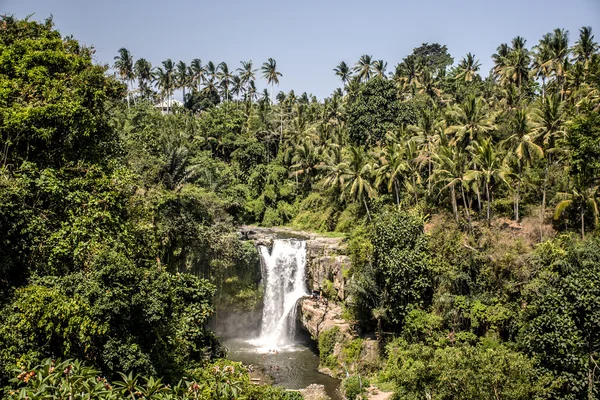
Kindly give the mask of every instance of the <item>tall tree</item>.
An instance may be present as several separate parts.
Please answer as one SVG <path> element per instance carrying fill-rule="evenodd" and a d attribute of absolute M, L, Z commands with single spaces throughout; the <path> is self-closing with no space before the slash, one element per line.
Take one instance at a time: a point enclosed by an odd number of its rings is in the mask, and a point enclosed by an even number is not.
<path fill-rule="evenodd" d="M 273 86 L 275 84 L 279 85 L 279 78 L 283 74 L 277 70 L 277 66 L 276 62 L 273 58 L 269 58 L 267 62 L 263 63 L 261 69 L 262 73 L 262 77 L 267 80 L 267 83 L 271 85 L 272 89 L 272 93 L 274 93 Z"/>
<path fill-rule="evenodd" d="M 373 169 L 367 153 L 363 147 L 358 147 L 352 146 L 346 162 L 346 168 L 343 174 L 343 180 L 345 183 L 343 194 L 344 198 L 349 197 L 352 201 L 361 203 L 364 205 L 369 221 L 371 217 L 367 201 L 371 198 L 376 196 L 376 192 L 372 184 L 372 177 Z"/>
<path fill-rule="evenodd" d="M 200 86 L 206 79 L 205 75 L 206 71 L 205 67 L 202 65 L 202 61 L 196 58 L 191 61 L 190 65 L 192 76 L 191 80 L 195 86 L 195 88 L 198 92 L 200 90 Z"/>
<path fill-rule="evenodd" d="M 167 108 L 167 112 L 170 112 L 171 98 L 176 87 L 175 69 L 175 65 L 171 59 L 168 59 L 162 62 L 162 67 L 156 67 L 156 68 L 153 74 L 155 84 L 158 88 L 164 103 L 166 101 Z"/>
<path fill-rule="evenodd" d="M 464 148 L 468 147 L 471 142 L 479 140 L 482 136 L 496 128 L 490 108 L 483 98 L 470 95 L 463 103 L 449 108 L 447 115 L 451 124 L 446 130 L 446 134 L 453 134 L 452 143 L 460 145 Z"/>
<path fill-rule="evenodd" d="M 574 57 L 574 61 L 584 64 L 590 61 L 593 55 L 598 51 L 599 47 L 598 43 L 594 42 L 594 36 L 592 33 L 592 28 L 588 26 L 580 28 L 580 34 L 579 38 L 576 42 L 572 50 Z"/>
<path fill-rule="evenodd" d="M 189 86 L 189 82 L 190 78 L 188 74 L 188 68 L 185 62 L 179 61 L 176 66 L 175 77 L 175 84 L 177 89 L 181 89 L 183 93 L 183 97 L 185 100 L 185 88 Z"/>
<path fill-rule="evenodd" d="M 543 179 L 541 218 L 545 219 L 545 214 L 549 173 L 550 167 L 555 160 L 554 154 L 557 152 L 557 140 L 564 136 L 566 132 L 564 128 L 564 108 L 558 95 L 552 94 L 539 99 L 532 113 L 533 131 L 538 143 L 543 147 L 546 161 Z"/>
<path fill-rule="evenodd" d="M 491 204 L 493 192 L 493 187 L 494 183 L 507 183 L 508 169 L 504 163 L 504 159 L 496 149 L 490 137 L 472 143 L 470 149 L 473 159 L 473 165 L 477 168 L 468 171 L 465 175 L 465 180 L 470 181 L 480 179 L 484 182 L 487 206 L 486 209 L 486 219 L 489 225 L 491 221 Z"/>
<path fill-rule="evenodd" d="M 218 75 L 219 83 L 223 90 L 225 94 L 225 100 L 229 102 L 229 94 L 231 83 L 233 78 L 233 74 L 230 71 L 227 64 L 224 62 L 219 63 L 219 70 Z"/>
<path fill-rule="evenodd" d="M 437 152 L 432 155 L 432 160 L 435 166 L 434 171 L 429 180 L 436 184 L 442 184 L 441 192 L 448 190 L 450 191 L 450 199 L 454 218 L 458 224 L 459 220 L 457 198 L 456 190 L 460 187 L 463 203 L 469 224 L 471 223 L 470 213 L 464 189 L 467 188 L 469 183 L 465 177 L 466 169 L 468 162 L 467 155 L 465 151 L 459 147 L 455 146 L 442 145 Z"/>
<path fill-rule="evenodd" d="M 121 79 L 127 86 L 127 102 L 129 107 L 130 101 L 130 94 L 129 92 L 131 84 L 135 78 L 133 62 L 133 58 L 130 52 L 125 48 L 120 48 L 118 52 L 120 54 L 114 57 L 114 61 L 115 61 L 113 66 L 117 71 Z"/>
<path fill-rule="evenodd" d="M 374 63 L 371 55 L 363 54 L 355 64 L 353 69 L 356 74 L 357 78 L 362 82 L 368 81 L 373 75 L 374 69 Z"/>
<path fill-rule="evenodd" d="M 136 62 L 134 66 L 134 73 L 138 80 L 138 89 L 139 93 L 142 98 L 149 98 L 151 94 L 150 84 L 152 80 L 152 66 L 150 62 L 143 58 L 139 58 Z"/>
<path fill-rule="evenodd" d="M 512 135 L 505 140 L 513 150 L 516 161 L 516 188 L 514 188 L 514 220 L 519 223 L 519 210 L 520 192 L 524 168 L 533 164 L 535 160 L 543 158 L 543 148 L 534 142 L 534 137 L 531 133 L 531 125 L 528 110 L 524 108 L 516 110 L 509 122 L 509 129 Z"/>
<path fill-rule="evenodd" d="M 373 70 L 374 76 L 377 76 L 382 78 L 385 79 L 387 78 L 386 74 L 387 64 L 388 63 L 383 60 L 377 60 L 373 62 Z"/>
<path fill-rule="evenodd" d="M 479 61 L 480 60 L 476 60 L 474 55 L 469 52 L 459 63 L 457 68 L 458 72 L 455 79 L 467 82 L 471 82 L 477 75 L 481 65 Z"/>
<path fill-rule="evenodd" d="M 541 96 L 545 98 L 546 90 L 546 82 L 551 72 L 551 68 L 550 61 L 552 57 L 551 44 L 552 39 L 551 34 L 545 34 L 539 42 L 533 49 L 533 57 L 531 74 L 542 81 L 542 89 Z"/>
<path fill-rule="evenodd" d="M 352 76 L 352 71 L 345 61 L 341 61 L 333 70 L 335 73 L 335 75 L 339 77 L 342 82 L 342 85 L 345 86 Z"/>

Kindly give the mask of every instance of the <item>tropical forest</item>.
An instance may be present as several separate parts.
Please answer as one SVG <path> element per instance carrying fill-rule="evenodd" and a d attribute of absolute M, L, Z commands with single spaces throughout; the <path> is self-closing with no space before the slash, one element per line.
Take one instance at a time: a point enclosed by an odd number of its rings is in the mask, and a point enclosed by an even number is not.
<path fill-rule="evenodd" d="M 232 63 L 198 58 L 150 63 L 146 55 L 116 48 L 110 64 L 96 63 L 95 48 L 57 30 L 52 18 L 22 17 L 0 15 L 0 394 L 7 399 L 91 399 L 314 400 L 318 399 L 511 400 L 540 399 L 590 400 L 600 398 L 600 49 L 590 26 L 572 32 L 559 27 L 534 39 L 508 36 L 493 54 L 451 54 L 443 43 L 425 43 L 389 62 L 368 54 L 330 66 L 327 73 L 338 78 L 328 97 L 278 89 L 287 72 L 274 58 Z M 492 70 L 482 70 L 483 59 L 493 62 Z"/>

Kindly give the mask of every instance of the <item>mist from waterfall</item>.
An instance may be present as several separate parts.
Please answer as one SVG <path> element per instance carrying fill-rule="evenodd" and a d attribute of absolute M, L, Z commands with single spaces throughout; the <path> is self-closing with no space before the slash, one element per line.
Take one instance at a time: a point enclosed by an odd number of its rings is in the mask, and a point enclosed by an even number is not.
<path fill-rule="evenodd" d="M 273 247 L 270 254 L 267 247 L 260 245 L 259 249 L 263 264 L 263 280 L 265 289 L 261 333 L 259 339 L 252 341 L 263 349 L 276 349 L 293 343 L 296 315 L 296 304 L 299 299 L 308 294 L 305 283 L 306 257 L 306 244 L 304 240 L 288 239 L 276 239 L 273 243 Z"/>

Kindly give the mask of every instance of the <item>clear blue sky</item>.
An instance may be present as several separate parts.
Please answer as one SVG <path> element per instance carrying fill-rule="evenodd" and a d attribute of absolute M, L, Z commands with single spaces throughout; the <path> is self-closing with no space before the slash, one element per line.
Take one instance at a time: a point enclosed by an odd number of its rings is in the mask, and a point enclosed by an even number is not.
<path fill-rule="evenodd" d="M 259 0 L 249 1 L 161 0 L 0 0 L 0 12 L 22 17 L 35 12 L 34 19 L 42 20 L 52 14 L 57 28 L 65 35 L 72 34 L 80 41 L 97 49 L 96 62 L 111 64 L 119 48 L 126 47 L 131 51 L 135 59 L 145 57 L 155 65 L 168 58 L 188 62 L 195 57 L 204 61 L 227 62 L 231 70 L 237 68 L 240 60 L 253 60 L 258 66 L 271 57 L 277 60 L 279 70 L 283 73 L 279 90 L 314 93 L 319 99 L 328 96 L 339 84 L 332 70 L 342 59 L 351 65 L 365 52 L 388 62 L 388 72 L 414 48 L 425 42 L 445 44 L 457 63 L 468 51 L 473 52 L 482 63 L 482 74 L 486 75 L 491 65 L 491 56 L 499 44 L 519 35 L 525 37 L 529 46 L 536 44 L 543 34 L 559 27 L 570 31 L 571 43 L 575 42 L 580 26 L 591 26 L 600 42 L 600 0 L 381 0 L 377 1 L 335 0 Z"/>

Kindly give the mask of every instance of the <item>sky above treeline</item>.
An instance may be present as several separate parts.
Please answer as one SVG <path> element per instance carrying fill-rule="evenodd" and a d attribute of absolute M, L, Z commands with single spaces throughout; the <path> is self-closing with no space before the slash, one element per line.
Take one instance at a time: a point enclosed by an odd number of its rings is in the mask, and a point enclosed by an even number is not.
<path fill-rule="evenodd" d="M 278 90 L 312 93 L 321 99 L 330 95 L 340 83 L 332 70 L 341 60 L 353 65 L 363 53 L 388 62 L 388 71 L 393 71 L 395 65 L 422 43 L 439 43 L 447 46 L 456 63 L 468 52 L 473 52 L 482 64 L 481 72 L 485 77 L 492 66 L 491 56 L 499 45 L 519 35 L 525 38 L 529 47 L 535 45 L 544 34 L 558 27 L 569 30 L 572 45 L 581 26 L 592 26 L 596 41 L 600 41 L 600 0 L 394 0 L 365 1 L 313 0 L 290 1 L 284 0 L 227 1 L 181 0 L 177 1 L 135 0 L 0 0 L 0 12 L 21 18 L 34 13 L 31 19 L 42 20 L 52 15 L 57 29 L 64 35 L 72 35 L 81 42 L 96 48 L 96 63 L 111 64 L 120 47 L 130 49 L 134 59 L 145 57 L 155 65 L 168 58 L 188 63 L 194 58 L 217 63 L 225 61 L 232 70 L 238 68 L 241 60 L 253 60 L 257 68 L 270 57 L 275 59 L 282 76 Z M 261 79 L 259 89 L 267 86 Z"/>

